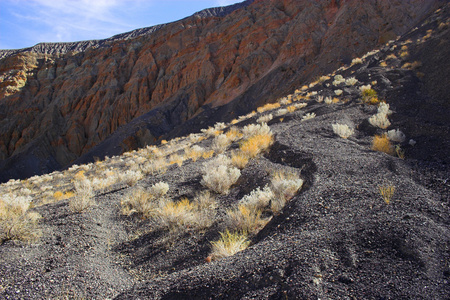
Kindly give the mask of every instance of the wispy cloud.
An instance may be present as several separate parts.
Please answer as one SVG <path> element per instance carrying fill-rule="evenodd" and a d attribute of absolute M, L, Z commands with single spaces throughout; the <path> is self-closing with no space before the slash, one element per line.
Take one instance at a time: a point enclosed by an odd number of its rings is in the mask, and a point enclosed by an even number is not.
<path fill-rule="evenodd" d="M 54 42 L 67 41 L 74 41 L 80 36 L 87 37 L 87 39 L 104 38 L 122 32 L 134 29 L 136 25 L 126 21 L 127 14 L 132 13 L 133 9 L 143 4 L 138 0 L 134 1 L 130 0 L 125 1 L 111 0 L 57 0 L 30 0 L 22 1 L 23 5 L 27 5 L 30 9 L 14 14 L 17 18 L 34 25 L 31 27 L 36 29 L 37 38 L 41 41 L 50 41 Z M 152 1 L 147 1 L 146 5 L 150 5 Z M 48 30 L 40 30 L 45 26 Z"/>
<path fill-rule="evenodd" d="M 233 4 L 244 1 L 242 0 L 217 0 L 216 2 L 218 6 L 225 6 Z"/>

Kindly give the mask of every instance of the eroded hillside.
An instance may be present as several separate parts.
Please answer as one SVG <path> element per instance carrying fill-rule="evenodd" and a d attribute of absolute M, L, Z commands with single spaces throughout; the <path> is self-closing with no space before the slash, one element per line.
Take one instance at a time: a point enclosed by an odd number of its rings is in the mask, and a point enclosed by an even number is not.
<path fill-rule="evenodd" d="M 404 33 L 441 3 L 440 1 L 391 1 L 387 2 L 278 0 L 274 1 L 249 1 L 236 9 L 200 14 L 162 26 L 143 34 L 104 42 L 98 47 L 89 43 L 78 49 L 84 51 L 60 51 L 55 53 L 44 47 L 43 51 L 22 52 L 11 54 L 0 61 L 1 82 L 0 93 L 0 178 L 4 181 L 10 178 L 24 178 L 66 167 L 104 141 L 120 128 L 125 127 L 112 144 L 104 144 L 95 156 L 117 155 L 125 151 L 157 142 L 163 136 L 174 136 L 179 130 L 174 129 L 204 112 L 231 102 L 240 103 L 244 108 L 234 113 L 241 113 L 290 92 L 302 83 L 351 61 L 355 57 Z M 228 119 L 229 115 L 215 116 L 214 122 Z M 144 122 L 139 123 L 137 117 L 144 117 Z M 135 124 L 126 127 L 134 119 Z M 94 154 L 86 159 L 92 161 Z"/>
<path fill-rule="evenodd" d="M 198 132 L 88 164 L 71 166 L 68 170 L 0 184 L 0 294 L 3 298 L 64 299 L 78 298 L 105 299 L 446 299 L 449 294 L 450 196 L 448 150 L 449 142 L 448 102 L 439 89 L 431 91 L 426 87 L 447 84 L 439 79 L 449 70 L 447 61 L 450 20 L 450 6 L 446 5 L 402 37 L 351 61 L 348 65 L 297 88 L 294 93 L 288 94 L 228 122 L 219 122 Z"/>

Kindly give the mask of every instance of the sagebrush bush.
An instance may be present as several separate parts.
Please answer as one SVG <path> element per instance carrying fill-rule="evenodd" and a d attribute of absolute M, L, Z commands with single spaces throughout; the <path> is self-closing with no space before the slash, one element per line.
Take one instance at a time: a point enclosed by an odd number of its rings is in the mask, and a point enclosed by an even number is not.
<path fill-rule="evenodd" d="M 345 82 L 345 80 L 342 75 L 337 75 L 334 77 L 334 81 L 331 83 L 335 86 L 341 85 L 340 84 Z"/>
<path fill-rule="evenodd" d="M 220 154 L 214 159 L 203 164 L 203 175 L 201 183 L 208 188 L 213 191 L 217 193 L 223 194 L 227 194 L 231 186 L 237 181 L 240 176 L 240 170 L 234 167 L 231 167 L 231 160 L 224 155 Z"/>
<path fill-rule="evenodd" d="M 250 234 L 254 234 L 258 232 L 270 221 L 271 217 L 262 218 L 262 211 L 259 209 L 253 209 L 242 204 L 240 204 L 235 208 L 227 210 L 227 214 L 226 221 L 227 227 L 235 231 L 246 232 Z"/>
<path fill-rule="evenodd" d="M 250 242 L 247 237 L 246 233 L 240 232 L 231 232 L 228 230 L 220 233 L 221 237 L 218 241 L 211 242 L 212 246 L 212 251 L 211 255 L 213 260 L 217 260 L 225 257 L 233 255 L 236 253 L 245 249 L 249 246 Z"/>
<path fill-rule="evenodd" d="M 348 126 L 349 125 L 336 123 L 337 124 L 332 124 L 332 126 L 333 132 L 341 137 L 346 139 L 352 135 L 354 134 L 354 129 L 353 129 Z"/>
<path fill-rule="evenodd" d="M 269 207 L 270 203 L 275 196 L 275 195 L 269 186 L 267 186 L 262 189 L 262 191 L 259 187 L 254 190 L 248 195 L 244 196 L 238 203 L 247 207 L 251 210 L 257 211 L 258 210 L 262 210 Z"/>
<path fill-rule="evenodd" d="M 262 116 L 257 119 L 257 123 L 267 123 L 273 119 L 273 115 L 271 114 L 267 114 Z"/>
<path fill-rule="evenodd" d="M 95 204 L 93 197 L 94 197 L 94 192 L 93 187 L 90 181 L 86 179 L 83 180 L 78 180 L 74 182 L 75 194 L 76 195 L 69 200 L 69 206 L 72 211 L 80 213 Z"/>
<path fill-rule="evenodd" d="M 131 215 L 135 213 L 139 214 L 142 219 L 146 219 L 155 214 L 157 207 L 157 203 L 155 197 L 149 192 L 142 188 L 136 188 L 124 195 L 124 197 L 121 202 L 121 208 L 122 214 L 127 215 Z"/>
<path fill-rule="evenodd" d="M 202 156 L 205 151 L 205 149 L 197 145 L 193 145 L 192 147 L 188 148 L 185 149 L 185 153 L 184 155 L 185 159 L 191 159 L 195 162 L 198 158 L 202 157 Z"/>
<path fill-rule="evenodd" d="M 286 204 L 298 191 L 302 186 L 304 182 L 297 174 L 288 172 L 277 172 L 272 176 L 271 183 L 271 188 L 275 195 L 271 202 L 271 210 L 275 213 L 280 212 Z"/>
<path fill-rule="evenodd" d="M 250 124 L 246 126 L 242 129 L 243 137 L 245 139 L 247 139 L 253 136 L 258 135 L 269 135 L 271 134 L 271 130 L 269 126 L 267 124 L 263 123 L 264 124 Z"/>
<path fill-rule="evenodd" d="M 31 197 L 27 196 L 16 196 L 12 195 L 3 195 L 0 201 L 0 244 L 8 240 L 19 240 L 31 242 L 36 240 L 41 236 L 41 232 L 38 226 L 38 222 L 41 217 L 38 213 L 28 211 L 31 204 Z"/>
<path fill-rule="evenodd" d="M 226 134 L 219 134 L 219 135 L 215 137 L 212 143 L 212 151 L 213 149 L 215 153 L 220 153 L 218 154 L 225 152 L 231 143 L 232 142 L 228 137 Z"/>
<path fill-rule="evenodd" d="M 377 113 L 369 118 L 368 120 L 371 125 L 379 128 L 384 129 L 388 128 L 391 124 L 386 114 L 382 113 Z"/>
<path fill-rule="evenodd" d="M 303 116 L 301 121 L 304 121 L 312 119 L 316 117 L 316 114 L 314 113 L 308 113 Z"/>

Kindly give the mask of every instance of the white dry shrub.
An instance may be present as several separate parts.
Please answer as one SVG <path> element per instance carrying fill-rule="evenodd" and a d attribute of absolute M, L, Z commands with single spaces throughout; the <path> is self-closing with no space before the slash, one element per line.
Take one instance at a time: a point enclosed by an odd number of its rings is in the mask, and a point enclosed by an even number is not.
<path fill-rule="evenodd" d="M 231 186 L 237 181 L 241 174 L 239 169 L 231 166 L 231 160 L 224 155 L 220 154 L 215 158 L 203 164 L 203 175 L 201 183 L 206 187 L 213 191 L 217 193 L 223 194 L 227 194 Z"/>
<path fill-rule="evenodd" d="M 206 129 L 201 129 L 201 131 L 206 137 L 213 136 L 215 135 L 216 129 L 215 131 L 214 127 L 209 127 Z"/>
<path fill-rule="evenodd" d="M 398 129 L 393 129 L 395 130 L 389 130 L 387 133 L 387 138 L 392 141 L 394 142 L 398 142 L 400 143 L 404 142 L 406 138 L 405 134 Z"/>
<path fill-rule="evenodd" d="M 239 204 L 244 205 L 250 209 L 253 210 L 261 210 L 267 207 L 275 196 L 274 192 L 273 192 L 269 186 L 265 186 L 262 190 L 259 187 L 251 192 L 250 194 L 243 197 L 239 202 Z"/>
<path fill-rule="evenodd" d="M 158 203 L 156 199 L 152 194 L 141 187 L 132 189 L 129 193 L 125 194 L 121 202 L 121 208 L 122 214 L 126 215 L 130 215 L 136 213 L 140 215 L 144 219 L 154 215 L 158 207 Z"/>
<path fill-rule="evenodd" d="M 94 192 L 92 184 L 88 179 L 81 179 L 83 180 L 78 180 L 74 182 L 75 196 L 70 199 L 69 204 L 70 209 L 75 212 L 79 213 L 94 205 Z"/>
<path fill-rule="evenodd" d="M 217 131 L 219 131 L 224 129 L 228 126 L 223 122 L 218 122 L 214 125 L 214 129 Z"/>
<path fill-rule="evenodd" d="M 42 217 L 37 213 L 28 211 L 31 205 L 32 198 L 29 196 L 19 196 L 12 194 L 3 194 L 0 199 L 0 244 L 8 240 L 21 240 L 30 242 L 35 240 L 42 234 L 38 227 L 38 220 Z"/>
<path fill-rule="evenodd" d="M 332 102 L 333 102 L 331 97 L 326 97 L 324 101 L 326 104 L 332 104 Z"/>
<path fill-rule="evenodd" d="M 127 170 L 124 172 L 119 174 L 119 180 L 126 183 L 127 185 L 132 186 L 145 176 L 143 174 L 140 170 Z"/>
<path fill-rule="evenodd" d="M 270 127 L 265 123 L 261 123 L 263 124 L 250 124 L 246 126 L 242 129 L 243 137 L 245 139 L 247 139 L 253 136 L 260 135 L 269 135 L 271 132 Z"/>
<path fill-rule="evenodd" d="M 266 123 L 272 120 L 273 119 L 273 115 L 271 114 L 267 114 L 262 116 L 257 119 L 257 123 Z"/>
<path fill-rule="evenodd" d="M 216 209 L 218 205 L 216 198 L 208 191 L 204 191 L 198 194 L 197 194 L 193 201 L 194 207 L 195 207 L 192 222 L 196 229 L 204 229 L 210 227 L 214 223 L 216 214 Z"/>
<path fill-rule="evenodd" d="M 307 106 L 309 104 L 305 103 L 296 103 L 291 106 L 295 107 L 297 109 L 301 109 Z"/>
<path fill-rule="evenodd" d="M 324 96 L 323 95 L 319 95 L 316 99 L 316 101 L 320 103 L 323 102 L 324 98 Z"/>
<path fill-rule="evenodd" d="M 169 185 L 166 183 L 161 181 L 157 183 L 156 183 L 149 188 L 150 192 L 154 197 L 159 198 L 160 198 L 167 193 L 169 189 Z"/>
<path fill-rule="evenodd" d="M 336 124 L 332 124 L 333 132 L 341 137 L 346 139 L 352 135 L 354 134 L 354 129 L 350 128 L 348 125 L 344 124 L 334 123 Z"/>
<path fill-rule="evenodd" d="M 391 124 L 387 117 L 387 115 L 383 113 L 377 113 L 369 118 L 368 120 L 369 122 L 372 126 L 384 129 L 388 128 Z"/>
<path fill-rule="evenodd" d="M 388 115 L 392 114 L 392 111 L 388 108 L 390 108 L 389 104 L 385 103 L 386 102 L 381 102 L 378 107 L 378 113 Z"/>
<path fill-rule="evenodd" d="M 338 90 L 334 90 L 334 93 L 338 96 L 342 95 L 343 91 L 340 89 L 336 89 Z"/>
<path fill-rule="evenodd" d="M 275 195 L 271 203 L 271 208 L 274 213 L 278 213 L 285 205 L 297 192 L 302 186 L 304 181 L 295 173 L 278 172 L 273 175 L 271 182 L 271 189 Z"/>
<path fill-rule="evenodd" d="M 231 140 L 224 134 L 218 134 L 214 139 L 212 143 L 212 151 L 213 149 L 215 153 L 222 153 L 226 151 L 228 147 L 231 143 Z"/>
<path fill-rule="evenodd" d="M 345 82 L 345 80 L 342 75 L 338 75 L 334 76 L 334 81 L 331 83 L 335 86 L 337 86 L 344 82 Z"/>
<path fill-rule="evenodd" d="M 312 119 L 316 117 L 316 114 L 314 113 L 308 113 L 303 116 L 301 121 L 304 121 Z"/>
<path fill-rule="evenodd" d="M 370 84 L 366 84 L 368 85 L 363 85 L 359 87 L 361 93 L 363 93 L 363 92 L 372 88 Z"/>
<path fill-rule="evenodd" d="M 288 109 L 284 108 L 280 108 L 282 109 L 278 109 L 276 112 L 276 116 L 280 116 L 285 115 L 289 112 Z"/>
<path fill-rule="evenodd" d="M 159 156 L 147 162 L 141 167 L 142 172 L 144 172 L 144 174 L 150 174 L 163 173 L 166 169 L 168 164 L 165 158 L 161 156 Z"/>
<path fill-rule="evenodd" d="M 357 82 L 358 84 L 358 80 L 354 77 L 351 77 L 345 80 L 345 84 L 348 86 L 352 86 L 356 84 Z"/>

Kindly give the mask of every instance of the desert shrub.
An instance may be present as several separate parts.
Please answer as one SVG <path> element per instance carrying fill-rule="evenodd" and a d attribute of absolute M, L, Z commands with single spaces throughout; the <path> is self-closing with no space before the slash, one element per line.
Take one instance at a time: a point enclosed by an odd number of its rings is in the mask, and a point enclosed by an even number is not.
<path fill-rule="evenodd" d="M 234 127 L 231 127 L 226 133 L 227 138 L 231 141 L 233 142 L 238 140 L 242 138 L 243 136 L 243 135 L 238 128 Z"/>
<path fill-rule="evenodd" d="M 271 114 L 267 114 L 262 116 L 257 119 L 257 123 L 266 123 L 272 120 L 273 119 L 273 115 Z"/>
<path fill-rule="evenodd" d="M 272 176 L 271 183 L 271 189 L 275 195 L 271 202 L 271 208 L 272 212 L 276 213 L 280 212 L 285 205 L 298 191 L 302 186 L 304 181 L 300 178 L 297 174 L 288 172 L 277 172 Z"/>
<path fill-rule="evenodd" d="M 346 139 L 347 138 L 354 134 L 354 129 L 350 128 L 348 125 L 344 124 L 340 124 L 336 123 L 337 124 L 332 124 L 333 132 L 341 137 Z"/>
<path fill-rule="evenodd" d="M 381 102 L 378 107 L 377 111 L 381 114 L 389 115 L 393 112 L 390 109 L 390 108 L 389 104 L 385 103 L 386 102 Z"/>
<path fill-rule="evenodd" d="M 232 160 L 221 154 L 214 159 L 203 164 L 203 175 L 201 183 L 208 188 L 216 193 L 227 194 L 231 186 L 237 181 L 240 176 L 240 170 L 234 167 L 230 166 Z"/>
<path fill-rule="evenodd" d="M 132 186 L 142 179 L 144 175 L 142 173 L 140 170 L 126 170 L 125 172 L 121 173 L 118 174 L 118 180 L 125 183 L 130 186 Z"/>
<path fill-rule="evenodd" d="M 247 139 L 247 138 L 258 135 L 267 135 L 271 134 L 271 130 L 269 126 L 267 124 L 263 123 L 264 124 L 250 124 L 246 126 L 242 129 L 243 138 Z"/>
<path fill-rule="evenodd" d="M 333 102 L 331 97 L 326 97 L 324 101 L 326 104 L 332 104 Z"/>
<path fill-rule="evenodd" d="M 252 136 L 242 142 L 240 146 L 240 151 L 244 154 L 248 156 L 250 158 L 254 158 L 264 151 L 268 149 L 272 144 L 273 142 L 273 136 L 270 132 L 269 134 L 260 134 Z"/>
<path fill-rule="evenodd" d="M 372 146 L 372 150 L 377 151 L 383 152 L 388 154 L 393 155 L 394 153 L 394 149 L 391 143 L 385 134 L 381 135 L 375 135 L 373 139 Z"/>
<path fill-rule="evenodd" d="M 192 222 L 194 206 L 187 198 L 184 198 L 179 201 L 166 200 L 161 201 L 158 207 L 154 216 L 160 226 L 168 228 L 170 231 L 174 231 L 178 229 L 182 226 L 186 226 Z"/>
<path fill-rule="evenodd" d="M 348 86 L 352 86 L 356 84 L 357 82 L 358 84 L 358 80 L 354 77 L 351 77 L 345 80 L 345 84 Z"/>
<path fill-rule="evenodd" d="M 141 169 L 144 174 L 150 174 L 163 173 L 166 171 L 168 164 L 165 158 L 163 157 L 159 156 L 145 163 L 141 166 Z"/>
<path fill-rule="evenodd" d="M 218 154 L 225 152 L 231 143 L 231 140 L 225 134 L 221 134 L 217 136 L 216 136 L 213 141 L 212 144 L 212 148 L 215 152 L 216 153 L 220 153 Z"/>
<path fill-rule="evenodd" d="M 369 122 L 372 126 L 377 127 L 384 129 L 385 129 L 391 125 L 391 124 L 386 114 L 381 113 L 377 113 L 369 118 Z"/>
<path fill-rule="evenodd" d="M 274 193 L 269 186 L 266 186 L 262 191 L 259 187 L 254 190 L 248 195 L 244 196 L 239 202 L 240 205 L 244 205 L 252 211 L 256 211 L 261 210 L 268 208 L 271 202 L 275 197 Z"/>
<path fill-rule="evenodd" d="M 259 107 L 257 108 L 257 112 L 262 113 L 266 111 L 272 110 L 280 107 L 280 103 L 269 103 L 261 107 Z"/>
<path fill-rule="evenodd" d="M 364 103 L 375 104 L 379 102 L 377 92 L 373 89 L 371 88 L 367 88 L 362 90 L 362 100 Z"/>
<path fill-rule="evenodd" d="M 203 152 L 202 157 L 202 158 L 206 159 L 211 158 L 214 154 L 214 150 L 211 150 Z"/>
<path fill-rule="evenodd" d="M 139 214 L 142 219 L 148 218 L 156 213 L 157 203 L 155 199 L 154 195 L 147 191 L 142 188 L 136 188 L 131 191 L 125 195 L 121 202 L 121 208 L 122 214 L 129 216 L 135 213 Z"/>
<path fill-rule="evenodd" d="M 240 169 L 243 169 L 248 164 L 249 160 L 249 158 L 244 152 L 240 151 L 233 151 L 231 154 L 231 161 L 232 165 Z"/>
<path fill-rule="evenodd" d="M 177 164 L 180 168 L 182 166 L 184 159 L 183 161 L 183 157 L 176 153 L 175 153 L 171 155 L 170 156 L 168 160 L 169 160 L 169 165 Z"/>
<path fill-rule="evenodd" d="M 169 189 L 169 185 L 164 182 L 158 182 L 153 185 L 147 190 L 140 187 L 132 190 L 132 191 L 125 195 L 121 202 L 122 214 L 129 215 L 135 213 L 139 214 L 141 218 L 145 219 L 151 217 L 155 215 L 157 211 L 159 203 L 167 193 Z"/>
<path fill-rule="evenodd" d="M 71 191 L 64 192 L 64 193 L 60 191 L 56 191 L 53 195 L 54 199 L 58 201 L 68 199 L 76 195 L 75 194 L 75 193 Z"/>
<path fill-rule="evenodd" d="M 334 90 L 334 93 L 338 96 L 342 95 L 343 91 L 340 89 L 336 89 L 338 90 Z"/>
<path fill-rule="evenodd" d="M 351 63 L 352 66 L 358 64 L 362 64 L 363 62 L 364 61 L 360 58 L 354 58 Z"/>
<path fill-rule="evenodd" d="M 234 255 L 234 254 L 247 248 L 250 243 L 247 237 L 246 233 L 238 232 L 231 232 L 227 230 L 220 233 L 221 236 L 219 240 L 212 242 L 212 251 L 211 255 L 213 260 L 217 260 L 229 256 Z"/>
<path fill-rule="evenodd" d="M 390 141 L 397 142 L 401 143 L 405 141 L 406 137 L 404 133 L 397 129 L 393 129 L 395 130 L 389 130 L 387 133 L 387 137 Z"/>
<path fill-rule="evenodd" d="M 8 195 L 3 195 L 0 199 L 0 244 L 8 240 L 19 240 L 32 242 L 41 236 L 41 232 L 38 226 L 38 221 L 41 216 L 37 213 L 28 211 L 31 204 L 31 197 L 27 196 L 15 196 L 12 194 Z"/>
<path fill-rule="evenodd" d="M 192 147 L 189 147 L 185 149 L 184 158 L 187 159 L 191 159 L 195 162 L 198 158 L 202 157 L 202 156 L 205 151 L 205 149 L 197 145 L 193 145 Z"/>
<path fill-rule="evenodd" d="M 342 75 L 337 75 L 335 76 L 334 77 L 334 81 L 331 83 L 335 86 L 341 85 L 340 84 L 345 82 L 345 80 Z"/>
<path fill-rule="evenodd" d="M 316 117 L 316 114 L 314 113 L 308 113 L 303 116 L 301 121 L 304 121 L 312 119 Z"/>
<path fill-rule="evenodd" d="M 87 209 L 95 204 L 93 197 L 94 197 L 94 192 L 93 187 L 90 181 L 86 179 L 82 180 L 74 181 L 75 194 L 76 195 L 69 200 L 69 206 L 72 211 L 80 213 Z"/>
<path fill-rule="evenodd" d="M 233 230 L 242 232 L 246 232 L 250 234 L 256 233 L 262 229 L 270 220 L 270 217 L 266 218 L 262 218 L 262 211 L 259 209 L 253 209 L 242 204 L 239 204 L 236 208 L 227 210 L 227 215 L 226 219 L 227 227 Z"/>

